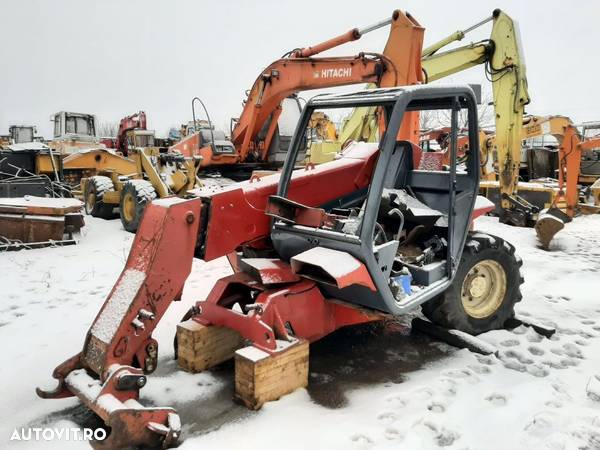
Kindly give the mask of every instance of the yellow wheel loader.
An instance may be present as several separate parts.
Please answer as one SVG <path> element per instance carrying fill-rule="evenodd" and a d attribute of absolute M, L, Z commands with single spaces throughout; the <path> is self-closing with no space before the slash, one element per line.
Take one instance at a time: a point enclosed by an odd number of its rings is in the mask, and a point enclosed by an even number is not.
<path fill-rule="evenodd" d="M 115 217 L 114 211 L 117 207 L 123 226 L 127 231 L 135 233 L 139 225 L 145 208 L 152 200 L 173 195 L 184 197 L 190 189 L 199 186 L 197 174 L 201 157 L 190 158 L 176 152 L 163 152 L 157 147 L 129 147 L 127 159 L 132 162 L 135 168 L 135 172 L 125 175 L 113 170 L 101 170 L 94 176 L 82 179 L 81 186 L 84 198 L 86 212 L 92 216 L 107 219 Z"/>

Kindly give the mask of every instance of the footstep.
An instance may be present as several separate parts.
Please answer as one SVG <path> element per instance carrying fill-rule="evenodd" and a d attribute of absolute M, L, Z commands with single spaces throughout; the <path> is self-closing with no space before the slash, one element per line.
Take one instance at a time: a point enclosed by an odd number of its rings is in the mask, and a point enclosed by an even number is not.
<path fill-rule="evenodd" d="M 561 402 L 553 400 L 552 400 L 545 402 L 545 406 L 551 407 L 554 408 L 560 408 L 564 405 Z"/>
<path fill-rule="evenodd" d="M 491 373 L 491 369 L 488 366 L 484 365 L 469 365 L 468 368 L 474 372 L 478 374 L 487 374 Z"/>
<path fill-rule="evenodd" d="M 503 366 L 509 369 L 514 370 L 521 372 L 525 372 L 526 371 L 526 367 L 522 364 L 514 360 L 509 360 L 504 362 Z"/>
<path fill-rule="evenodd" d="M 563 349 L 565 350 L 565 354 L 570 357 L 579 359 L 583 359 L 583 355 L 581 350 L 574 344 L 570 343 L 567 343 L 563 345 Z"/>
<path fill-rule="evenodd" d="M 384 437 L 389 440 L 400 440 L 404 438 L 403 434 L 402 434 L 398 429 L 389 427 L 384 430 Z"/>
<path fill-rule="evenodd" d="M 356 434 L 352 436 L 351 435 L 351 440 L 358 443 L 365 443 L 370 444 L 374 442 L 367 436 L 363 434 Z"/>
<path fill-rule="evenodd" d="M 523 325 L 521 325 L 518 327 L 513 329 L 512 332 L 513 334 L 522 335 L 527 333 L 528 329 L 528 328 Z"/>
<path fill-rule="evenodd" d="M 436 413 L 443 413 L 446 411 L 446 407 L 443 404 L 439 403 L 433 403 L 429 405 L 428 404 L 427 409 L 430 411 Z"/>
<path fill-rule="evenodd" d="M 525 364 L 532 364 L 533 360 L 527 357 L 521 353 L 513 350 L 509 350 L 503 353 L 505 357 L 517 359 L 520 363 Z"/>
<path fill-rule="evenodd" d="M 526 368 L 528 373 L 534 376 L 539 377 L 545 377 L 549 375 L 549 371 L 539 364 L 535 364 L 537 365 L 528 365 Z"/>
<path fill-rule="evenodd" d="M 506 405 L 507 401 L 506 397 L 505 396 L 501 394 L 493 393 L 484 398 L 486 399 L 485 400 L 496 406 L 502 406 Z"/>
<path fill-rule="evenodd" d="M 393 404 L 396 408 L 401 408 L 405 407 L 408 403 L 408 401 L 402 397 L 398 396 L 395 396 L 387 398 L 387 401 Z"/>
<path fill-rule="evenodd" d="M 443 447 L 449 446 L 453 444 L 456 440 L 460 438 L 459 434 L 451 430 L 441 427 L 436 426 L 433 422 L 425 422 L 422 424 L 434 433 L 434 438 L 438 446 Z"/>
<path fill-rule="evenodd" d="M 395 413 L 391 412 L 384 412 L 386 413 L 382 413 L 377 416 L 377 419 L 389 424 L 397 420 L 397 416 Z"/>
<path fill-rule="evenodd" d="M 538 347 L 534 346 L 529 346 L 528 349 L 529 353 L 530 353 L 535 356 L 541 356 L 545 354 L 545 351 L 542 349 Z"/>
<path fill-rule="evenodd" d="M 492 365 L 496 363 L 496 360 L 493 358 L 489 356 L 486 356 L 477 354 L 475 355 L 479 363 L 487 365 Z"/>

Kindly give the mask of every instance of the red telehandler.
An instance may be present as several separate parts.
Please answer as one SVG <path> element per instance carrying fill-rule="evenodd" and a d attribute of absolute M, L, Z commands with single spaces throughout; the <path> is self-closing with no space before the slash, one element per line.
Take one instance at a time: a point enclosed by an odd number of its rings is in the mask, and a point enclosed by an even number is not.
<path fill-rule="evenodd" d="M 153 201 L 146 209 L 124 269 L 87 333 L 82 351 L 57 367 L 52 375 L 60 382 L 54 391 L 37 390 L 42 398 L 78 397 L 110 427 L 108 439 L 92 444 L 106 449 L 140 445 L 174 445 L 182 433 L 180 419 L 173 407 L 143 406 L 138 400 L 148 374 L 156 370 L 158 342 L 151 335 L 171 303 L 180 299 L 194 257 L 208 261 L 227 255 L 235 274 L 219 279 L 207 297 L 195 303 L 180 327 L 203 334 L 200 341 L 179 340 L 178 353 L 181 360 L 201 348 L 209 352 L 226 345 L 237 346 L 222 336 L 233 333 L 245 347 L 236 352 L 236 396 L 252 408 L 306 384 L 308 377 L 308 344 L 342 327 L 397 316 L 421 307 L 426 316 L 437 324 L 475 334 L 502 327 L 514 314 L 514 304 L 520 300 L 520 261 L 513 246 L 497 237 L 470 231 L 472 219 L 494 207 L 478 200 L 479 152 L 470 152 L 458 167 L 458 115 L 467 110 L 469 148 L 479 148 L 476 100 L 469 86 L 408 86 L 313 97 L 304 109 L 295 132 L 281 173 L 231 185 L 217 192 L 206 189 L 193 190 L 193 198 L 166 198 Z M 336 160 L 295 170 L 297 159 L 306 144 L 304 134 L 314 112 L 356 107 L 375 107 L 380 111 L 382 136 L 379 143 L 352 142 Z M 441 109 L 451 111 L 449 170 L 418 170 L 421 150 L 411 142 L 418 134 L 418 112 Z M 419 81 L 422 29 L 413 24 L 412 57 L 400 68 L 411 85 Z M 196 355 L 205 361 L 210 355 Z"/>

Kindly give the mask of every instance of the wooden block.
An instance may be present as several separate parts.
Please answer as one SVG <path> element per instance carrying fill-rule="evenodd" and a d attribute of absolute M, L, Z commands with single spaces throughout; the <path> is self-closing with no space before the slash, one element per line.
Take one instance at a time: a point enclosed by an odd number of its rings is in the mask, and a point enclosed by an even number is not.
<path fill-rule="evenodd" d="M 233 357 L 235 351 L 243 345 L 243 340 L 240 334 L 236 331 L 228 328 L 217 326 L 204 326 L 192 320 L 188 320 L 177 325 L 177 338 L 178 346 L 177 353 L 179 366 L 185 370 L 193 373 L 197 373 L 215 366 Z"/>
<path fill-rule="evenodd" d="M 309 345 L 307 341 L 298 341 L 291 344 L 285 343 L 277 354 L 271 355 L 255 347 L 246 347 L 235 352 L 235 398 L 251 409 L 258 409 L 266 402 L 276 400 L 300 387 L 306 387 L 308 383 L 308 367 Z"/>

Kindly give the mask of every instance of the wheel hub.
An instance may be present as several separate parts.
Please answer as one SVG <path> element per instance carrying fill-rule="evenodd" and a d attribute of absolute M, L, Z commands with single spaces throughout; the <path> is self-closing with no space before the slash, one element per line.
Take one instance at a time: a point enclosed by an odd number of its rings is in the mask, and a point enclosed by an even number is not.
<path fill-rule="evenodd" d="M 469 316 L 476 318 L 485 318 L 490 316 L 496 312 L 503 302 L 506 291 L 506 274 L 503 267 L 496 261 L 488 259 L 480 261 L 470 269 L 463 282 L 461 293 L 461 298 L 463 307 Z"/>
<path fill-rule="evenodd" d="M 89 192 L 86 198 L 86 203 L 87 211 L 88 213 L 92 211 L 96 202 L 96 196 L 94 192 Z"/>
<path fill-rule="evenodd" d="M 135 201 L 133 197 L 130 193 L 126 193 L 124 197 L 123 204 L 123 211 L 124 217 L 127 222 L 131 222 L 134 218 L 135 214 Z"/>

